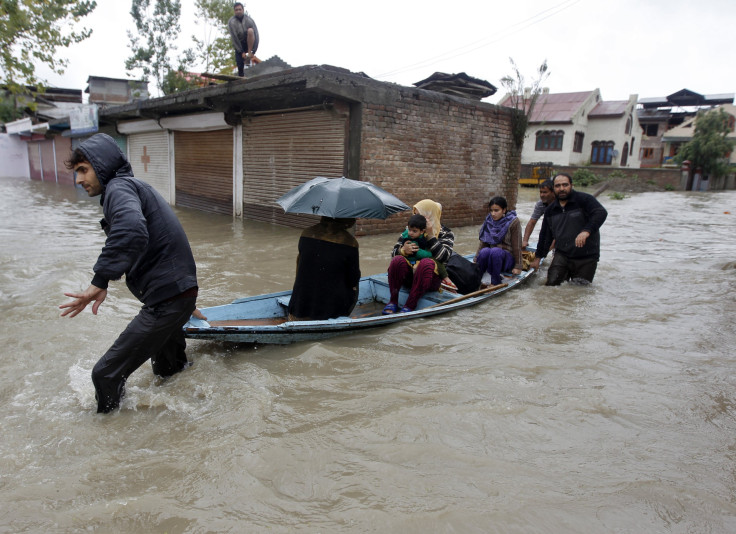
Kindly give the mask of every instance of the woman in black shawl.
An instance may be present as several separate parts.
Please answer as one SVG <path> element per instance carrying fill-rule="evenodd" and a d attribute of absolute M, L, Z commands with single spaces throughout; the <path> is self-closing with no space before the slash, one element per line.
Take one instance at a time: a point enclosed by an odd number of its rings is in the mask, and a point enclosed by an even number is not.
<path fill-rule="evenodd" d="M 355 219 L 322 217 L 319 223 L 304 230 L 299 239 L 296 275 L 288 310 L 290 320 L 321 320 L 349 315 L 357 301 L 360 276 L 358 242 L 348 230 L 355 224 Z"/>

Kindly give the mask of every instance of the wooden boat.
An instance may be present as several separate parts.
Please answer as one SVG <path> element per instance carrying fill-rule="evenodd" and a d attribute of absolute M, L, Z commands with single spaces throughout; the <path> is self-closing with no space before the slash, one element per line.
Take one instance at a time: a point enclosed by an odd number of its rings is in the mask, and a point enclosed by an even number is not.
<path fill-rule="evenodd" d="M 185 336 L 189 338 L 227 341 L 241 343 L 274 344 L 287 344 L 300 341 L 317 340 L 410 320 L 442 314 L 481 303 L 498 296 L 524 283 L 536 273 L 532 268 L 517 275 L 504 272 L 504 283 L 463 295 L 445 290 L 427 293 L 420 299 L 416 310 L 411 312 L 382 315 L 382 311 L 389 299 L 389 289 L 387 273 L 360 278 L 358 301 L 351 315 L 334 319 L 310 321 L 289 321 L 287 312 L 291 291 L 286 291 L 242 298 L 229 304 L 200 309 L 207 319 L 203 320 L 192 317 L 184 326 Z M 408 291 L 402 288 L 399 299 L 401 306 L 408 297 Z"/>

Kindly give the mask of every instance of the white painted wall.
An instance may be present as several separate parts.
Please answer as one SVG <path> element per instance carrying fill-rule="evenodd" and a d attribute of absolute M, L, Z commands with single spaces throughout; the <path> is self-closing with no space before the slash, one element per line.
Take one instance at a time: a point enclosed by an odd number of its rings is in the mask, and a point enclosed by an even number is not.
<path fill-rule="evenodd" d="M 30 171 L 28 157 L 28 151 L 26 142 L 20 140 L 18 136 L 2 133 L 0 136 L 0 177 L 6 177 L 30 179 Z"/>

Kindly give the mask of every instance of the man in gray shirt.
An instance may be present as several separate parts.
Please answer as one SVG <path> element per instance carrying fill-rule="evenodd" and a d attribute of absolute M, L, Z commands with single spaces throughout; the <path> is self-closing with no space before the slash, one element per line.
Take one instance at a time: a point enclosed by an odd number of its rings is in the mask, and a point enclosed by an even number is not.
<path fill-rule="evenodd" d="M 235 51 L 236 62 L 239 76 L 244 76 L 244 68 L 246 64 L 249 65 L 258 47 L 259 41 L 259 36 L 257 27 L 252 18 L 245 14 L 244 5 L 240 2 L 234 3 L 234 15 L 228 20 L 228 30 L 230 34 Z"/>
<path fill-rule="evenodd" d="M 522 247 L 525 248 L 528 246 L 529 240 L 537 222 L 541 219 L 547 206 L 552 203 L 555 199 L 552 180 L 548 179 L 539 184 L 539 188 L 540 200 L 535 204 L 533 212 L 525 228 L 522 243 Z"/>

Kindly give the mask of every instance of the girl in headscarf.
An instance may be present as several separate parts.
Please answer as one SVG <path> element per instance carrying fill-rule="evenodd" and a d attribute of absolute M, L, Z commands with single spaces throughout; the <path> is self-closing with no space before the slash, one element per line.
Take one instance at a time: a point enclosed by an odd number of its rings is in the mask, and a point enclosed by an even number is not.
<path fill-rule="evenodd" d="M 475 261 L 483 273 L 488 272 L 491 277 L 491 285 L 501 284 L 501 272 L 510 270 L 513 274 L 517 275 L 521 273 L 522 265 L 522 235 L 520 223 L 515 211 L 507 209 L 507 202 L 504 197 L 496 196 L 491 199 L 488 204 L 489 212 L 480 230 L 479 235 L 480 244 L 475 257 Z"/>
<path fill-rule="evenodd" d="M 390 299 L 383 311 L 384 315 L 396 313 L 397 311 L 406 312 L 413 311 L 416 307 L 419 300 L 427 291 L 438 291 L 442 281 L 437 271 L 435 261 L 446 263 L 450 257 L 454 243 L 454 235 L 450 229 L 441 225 L 441 204 L 426 198 L 413 206 L 413 213 L 423 215 L 427 221 L 426 233 L 428 238 L 426 246 L 434 258 L 426 258 L 419 261 L 413 269 L 404 257 L 415 254 L 418 246 L 410 241 L 400 241 L 395 244 L 392 253 L 392 259 L 388 268 L 388 279 L 390 291 Z M 402 286 L 410 287 L 410 293 L 403 307 L 399 311 L 398 300 L 400 290 Z"/>

